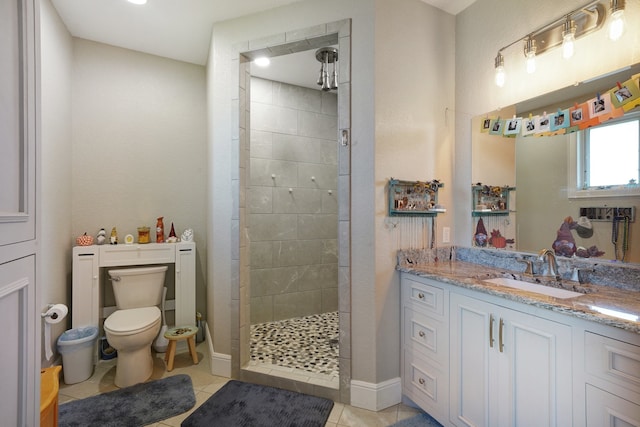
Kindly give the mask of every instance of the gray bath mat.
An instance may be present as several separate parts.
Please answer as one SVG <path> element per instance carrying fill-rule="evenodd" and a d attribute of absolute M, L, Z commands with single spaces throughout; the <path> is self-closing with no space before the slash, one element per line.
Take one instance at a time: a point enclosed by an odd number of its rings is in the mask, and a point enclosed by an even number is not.
<path fill-rule="evenodd" d="M 224 426 L 247 427 L 324 427 L 333 406 L 333 401 L 287 390 L 271 387 L 231 380 L 199 407 L 182 422 L 181 427 L 195 427 Z"/>
<path fill-rule="evenodd" d="M 421 413 L 410 418 L 402 420 L 389 427 L 444 427 L 427 413 Z"/>
<path fill-rule="evenodd" d="M 64 403 L 59 406 L 59 427 L 66 427 L 87 426 L 100 427 L 145 426 L 180 414 L 189 410 L 195 405 L 195 397 L 191 380 L 188 375 L 181 374 L 120 389 L 87 398 Z"/>

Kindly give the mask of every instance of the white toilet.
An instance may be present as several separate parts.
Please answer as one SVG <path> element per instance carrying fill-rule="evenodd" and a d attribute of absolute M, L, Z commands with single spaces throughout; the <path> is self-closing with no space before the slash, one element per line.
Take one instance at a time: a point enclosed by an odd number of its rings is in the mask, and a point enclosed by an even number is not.
<path fill-rule="evenodd" d="M 116 302 L 117 310 L 104 320 L 104 329 L 107 340 L 112 347 L 117 350 L 117 361 L 115 381 L 115 385 L 119 387 L 125 387 L 146 381 L 151 376 L 153 369 L 153 359 L 151 353 L 151 344 L 156 337 L 161 327 L 161 312 L 157 306 L 161 303 L 164 282 L 167 266 L 150 267 L 112 270 L 108 271 L 113 287 Z"/>

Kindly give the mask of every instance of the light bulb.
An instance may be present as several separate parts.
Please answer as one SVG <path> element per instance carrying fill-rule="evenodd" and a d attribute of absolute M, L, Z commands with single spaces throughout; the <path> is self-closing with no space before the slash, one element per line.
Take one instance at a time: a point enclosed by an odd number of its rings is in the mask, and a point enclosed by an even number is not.
<path fill-rule="evenodd" d="M 568 16 L 563 26 L 563 30 L 562 34 L 563 38 L 563 42 L 562 46 L 563 50 L 563 56 L 566 60 L 572 57 L 574 53 L 574 48 L 576 27 L 575 22 Z"/>
<path fill-rule="evenodd" d="M 530 38 L 525 41 L 525 47 L 524 51 L 526 58 L 526 69 L 527 73 L 531 74 L 536 71 L 536 63 L 535 59 L 536 51 L 536 41 Z"/>
<path fill-rule="evenodd" d="M 495 84 L 499 87 L 503 87 L 505 83 L 505 79 L 506 77 L 504 67 L 504 59 L 501 53 L 499 52 L 495 59 Z"/>
<path fill-rule="evenodd" d="M 613 41 L 617 40 L 623 35 L 625 28 L 624 9 L 618 9 L 620 10 L 613 11 L 610 18 L 611 22 L 609 23 L 608 34 L 609 38 Z"/>
<path fill-rule="evenodd" d="M 258 66 L 262 67 L 266 67 L 270 65 L 270 59 L 267 57 L 259 57 L 254 60 L 254 63 Z"/>

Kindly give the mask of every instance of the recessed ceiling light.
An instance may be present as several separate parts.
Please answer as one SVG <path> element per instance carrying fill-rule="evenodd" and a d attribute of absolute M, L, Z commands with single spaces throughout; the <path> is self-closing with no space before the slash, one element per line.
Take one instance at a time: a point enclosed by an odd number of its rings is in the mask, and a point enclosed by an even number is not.
<path fill-rule="evenodd" d="M 254 60 L 254 63 L 258 66 L 262 67 L 266 67 L 270 65 L 270 59 L 267 57 L 259 57 Z"/>
<path fill-rule="evenodd" d="M 138 5 L 143 5 L 147 3 L 147 0 L 128 0 L 130 3 Z"/>

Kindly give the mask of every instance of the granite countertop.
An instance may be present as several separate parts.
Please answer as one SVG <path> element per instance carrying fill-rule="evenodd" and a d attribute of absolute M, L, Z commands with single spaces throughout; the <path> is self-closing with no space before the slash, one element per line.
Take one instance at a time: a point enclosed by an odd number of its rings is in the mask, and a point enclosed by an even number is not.
<path fill-rule="evenodd" d="M 399 264 L 397 270 L 436 280 L 453 285 L 501 297 L 510 300 L 543 308 L 637 333 L 640 333 L 640 292 L 601 285 L 583 284 L 567 280 L 562 280 L 562 288 L 583 293 L 584 295 L 566 299 L 562 299 L 484 282 L 485 279 L 501 277 L 510 278 L 531 282 L 545 280 L 538 277 L 525 277 L 519 273 L 505 269 L 497 268 L 469 262 L 453 260 L 445 260 L 426 263 L 416 263 L 411 265 Z M 554 280 L 550 285 L 556 285 Z M 604 309 L 604 313 L 597 309 Z"/>

